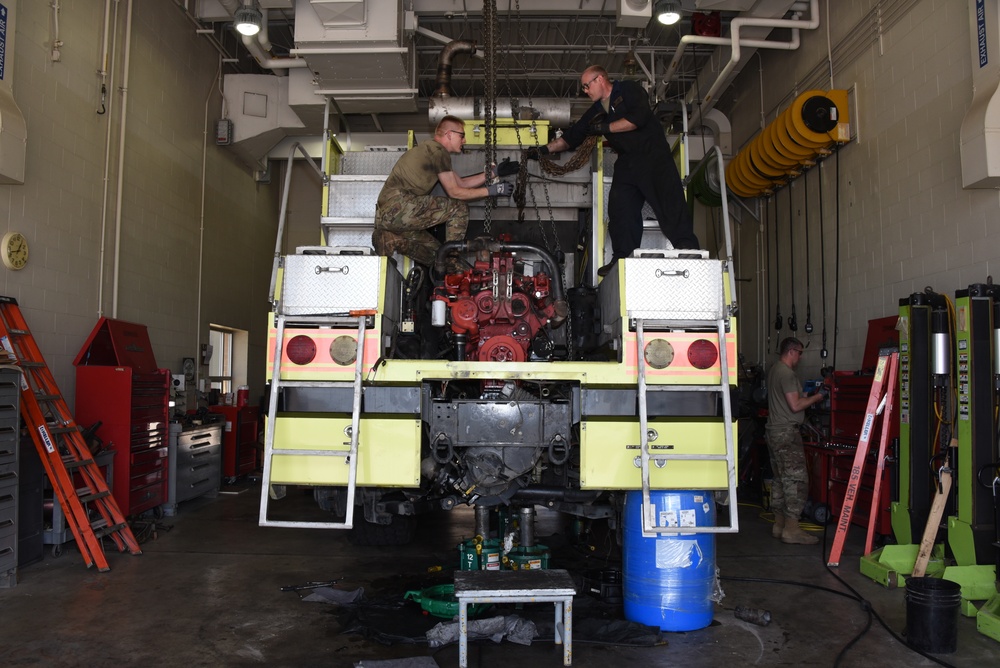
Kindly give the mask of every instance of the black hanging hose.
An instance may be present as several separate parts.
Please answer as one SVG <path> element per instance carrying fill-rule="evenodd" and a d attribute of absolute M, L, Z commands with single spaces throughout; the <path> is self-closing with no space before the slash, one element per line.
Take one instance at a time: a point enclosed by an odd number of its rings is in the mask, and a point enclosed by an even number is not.
<path fill-rule="evenodd" d="M 764 262 L 766 269 L 766 296 L 768 316 L 769 323 L 772 316 L 772 309 L 774 302 L 771 297 L 771 288 L 772 284 L 771 273 L 772 261 L 770 245 L 769 245 L 766 226 L 770 223 L 770 197 L 766 197 L 764 201 L 763 219 L 764 223 L 763 231 L 764 237 L 764 248 L 766 255 Z M 768 331 L 766 344 L 764 350 L 769 350 L 770 346 L 770 332 Z"/>
<path fill-rule="evenodd" d="M 788 185 L 789 205 L 789 221 L 790 255 L 791 289 L 791 313 L 788 319 L 788 326 L 791 332 L 797 332 L 798 327 L 797 323 L 795 291 L 794 230 L 794 207 L 792 199 L 792 184 L 790 181 Z"/>
<path fill-rule="evenodd" d="M 840 275 L 840 236 L 841 228 L 840 205 L 840 175 L 839 146 L 836 150 L 835 157 L 836 178 L 835 183 L 836 207 L 835 205 L 836 217 L 835 286 L 834 309 L 834 326 L 832 367 L 836 369 L 837 341 L 839 333 L 839 297 L 840 283 L 839 279 Z"/>
<path fill-rule="evenodd" d="M 774 324 L 775 331 L 780 333 L 782 328 L 783 320 L 781 313 L 780 298 L 781 287 L 780 274 L 780 259 L 779 246 L 778 223 L 778 199 L 775 195 L 774 208 L 774 213 L 775 267 L 776 301 L 776 312 Z M 780 342 L 780 336 L 776 338 L 776 351 Z"/>
<path fill-rule="evenodd" d="M 805 334 L 811 334 L 814 330 L 811 318 L 811 287 L 810 276 L 811 272 L 810 257 L 809 211 L 808 184 L 808 171 L 803 174 L 804 202 L 805 251 L 806 283 L 806 321 L 804 327 Z"/>
<path fill-rule="evenodd" d="M 819 225 L 820 239 L 821 267 L 821 301 L 823 314 L 822 315 L 822 347 L 820 353 L 821 359 L 826 359 L 828 355 L 827 340 L 827 332 L 826 283 L 825 256 L 825 237 L 823 193 L 823 161 L 819 162 L 819 209 L 820 221 Z"/>

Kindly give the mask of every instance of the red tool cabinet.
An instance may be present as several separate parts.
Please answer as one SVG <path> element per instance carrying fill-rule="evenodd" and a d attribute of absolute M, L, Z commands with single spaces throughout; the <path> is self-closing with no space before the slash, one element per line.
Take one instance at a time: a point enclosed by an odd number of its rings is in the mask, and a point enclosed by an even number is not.
<path fill-rule="evenodd" d="M 231 480 L 255 471 L 256 465 L 259 408 L 255 406 L 248 406 L 239 407 L 227 405 L 218 405 L 209 407 L 210 411 L 223 415 L 225 420 L 223 432 L 222 474 L 224 478 Z"/>
<path fill-rule="evenodd" d="M 145 325 L 101 317 L 74 361 L 76 368 L 76 392 L 75 419 L 86 428 L 101 422 L 96 434 L 108 448 L 114 449 L 113 480 L 108 481 L 123 516 L 135 515 L 162 506 L 167 500 L 169 391 L 171 378 L 169 370 L 157 368 Z"/>
<path fill-rule="evenodd" d="M 840 515 L 852 471 L 856 448 L 831 445 L 807 445 L 805 447 L 806 466 L 809 479 L 809 497 L 815 506 L 824 505 L 828 508 L 826 515 L 836 522 Z M 869 451 L 863 470 L 851 520 L 852 524 L 863 527 L 868 526 L 877 467 L 878 446 L 877 442 Z M 887 465 L 884 469 L 874 532 L 881 535 L 891 535 L 891 468 Z"/>
<path fill-rule="evenodd" d="M 834 371 L 827 379 L 830 392 L 829 402 L 810 410 L 809 416 L 813 427 L 813 439 L 806 441 L 805 454 L 809 478 L 810 500 L 815 508 L 826 505 L 829 517 L 835 521 L 840 515 L 853 467 L 853 461 L 866 415 L 867 406 L 881 350 L 898 347 L 897 315 L 870 320 L 861 370 L 857 372 Z M 882 422 L 877 419 L 869 441 L 869 452 L 863 468 L 851 522 L 862 527 L 868 526 L 877 468 Z M 884 467 L 874 531 L 881 535 L 891 535 L 891 508 L 894 466 L 888 461 Z M 894 444 L 899 434 L 898 397 L 890 419 L 886 457 L 895 457 Z"/>

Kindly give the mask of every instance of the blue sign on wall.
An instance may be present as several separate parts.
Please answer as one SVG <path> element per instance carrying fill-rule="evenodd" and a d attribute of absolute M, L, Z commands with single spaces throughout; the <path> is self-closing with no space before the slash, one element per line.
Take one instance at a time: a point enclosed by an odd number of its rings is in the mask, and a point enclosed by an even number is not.
<path fill-rule="evenodd" d="M 8 10 L 4 5 L 0 4 L 0 80 L 4 80 L 5 64 L 6 42 L 7 26 Z"/>
<path fill-rule="evenodd" d="M 985 7 L 985 0 L 976 0 L 976 11 L 977 31 L 979 58 L 979 64 L 981 68 L 987 66 L 988 60 L 986 26 Z"/>

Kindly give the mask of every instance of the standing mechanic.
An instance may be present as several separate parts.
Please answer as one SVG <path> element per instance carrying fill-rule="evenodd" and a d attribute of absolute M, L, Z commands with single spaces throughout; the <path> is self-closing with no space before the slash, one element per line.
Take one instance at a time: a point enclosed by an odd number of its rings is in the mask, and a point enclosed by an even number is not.
<path fill-rule="evenodd" d="M 683 188 L 666 139 L 664 129 L 650 108 L 647 94 L 638 83 L 626 80 L 612 82 L 603 66 L 590 66 L 581 74 L 581 89 L 594 103 L 583 116 L 560 137 L 526 154 L 529 159 L 542 155 L 575 149 L 590 135 L 603 135 L 617 154 L 608 204 L 609 228 L 613 253 L 612 261 L 598 270 L 599 276 L 607 276 L 618 259 L 629 256 L 640 246 L 643 231 L 642 210 L 645 202 L 649 203 L 664 234 L 676 249 L 692 249 L 701 247 L 693 229 L 693 221 L 685 199 Z"/>
<path fill-rule="evenodd" d="M 808 475 L 800 426 L 804 420 L 806 409 L 822 401 L 826 397 L 821 391 L 809 397 L 804 395 L 795 372 L 804 349 L 802 342 L 794 337 L 786 337 L 779 345 L 780 358 L 772 366 L 767 375 L 768 415 L 766 436 L 773 474 L 771 490 L 771 508 L 776 519 L 771 534 L 785 543 L 810 545 L 818 543 L 818 538 L 804 532 L 798 525 L 808 494 Z"/>
<path fill-rule="evenodd" d="M 501 181 L 487 185 L 488 178 L 485 172 L 463 177 L 453 172 L 451 154 L 460 154 L 465 143 L 464 121 L 450 114 L 441 119 L 435 129 L 433 138 L 420 143 L 402 155 L 391 171 L 378 197 L 372 243 L 377 253 L 386 257 L 398 252 L 425 266 L 432 266 L 441 243 L 427 230 L 441 224 L 445 225 L 445 241 L 459 241 L 464 239 L 469 221 L 469 210 L 466 202 L 492 196 L 511 196 L 514 185 Z M 505 161 L 490 176 L 506 176 L 518 172 L 518 163 Z M 448 197 L 430 196 L 431 191 L 439 181 Z M 448 271 L 458 270 L 454 265 Z"/>

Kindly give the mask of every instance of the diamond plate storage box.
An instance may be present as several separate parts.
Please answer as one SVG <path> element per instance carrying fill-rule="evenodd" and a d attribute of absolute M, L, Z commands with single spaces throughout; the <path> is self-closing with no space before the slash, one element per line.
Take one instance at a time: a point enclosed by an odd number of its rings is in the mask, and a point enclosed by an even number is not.
<path fill-rule="evenodd" d="M 286 256 L 282 281 L 281 310 L 284 315 L 346 315 L 349 311 L 363 309 L 377 309 L 379 305 L 379 294 L 381 258 L 373 255 L 338 255 L 305 254 Z"/>
<path fill-rule="evenodd" d="M 721 260 L 712 259 L 645 258 L 625 258 L 625 290 L 629 318 L 641 318 L 645 320 L 692 321 L 718 321 L 724 318 L 724 300 Z"/>

